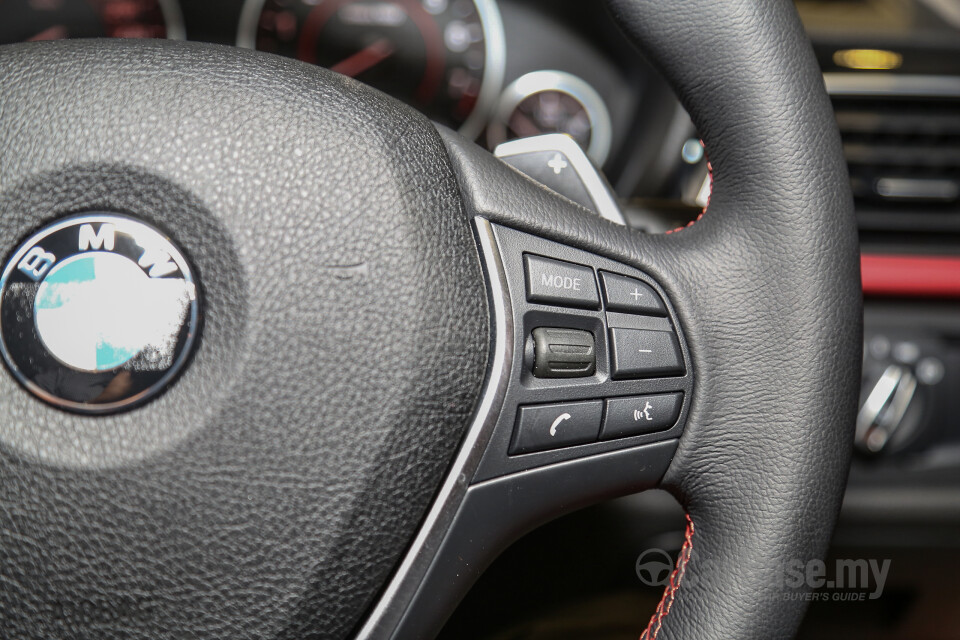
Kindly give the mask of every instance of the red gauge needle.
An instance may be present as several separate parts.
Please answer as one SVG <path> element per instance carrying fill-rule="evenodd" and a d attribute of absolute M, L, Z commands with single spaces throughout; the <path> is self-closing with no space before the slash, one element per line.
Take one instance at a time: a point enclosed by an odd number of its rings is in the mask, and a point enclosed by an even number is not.
<path fill-rule="evenodd" d="M 67 28 L 62 25 L 56 25 L 44 30 L 27 39 L 27 41 L 43 41 L 65 39 L 68 34 Z"/>
<path fill-rule="evenodd" d="M 391 56 L 395 50 L 393 45 L 387 38 L 381 38 L 365 48 L 348 57 L 331 67 L 331 70 L 351 77 L 355 77 Z"/>

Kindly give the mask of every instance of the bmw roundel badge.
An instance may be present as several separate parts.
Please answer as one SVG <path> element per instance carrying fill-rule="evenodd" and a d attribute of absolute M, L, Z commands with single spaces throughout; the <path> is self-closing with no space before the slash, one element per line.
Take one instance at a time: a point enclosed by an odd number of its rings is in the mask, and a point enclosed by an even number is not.
<path fill-rule="evenodd" d="M 59 407 L 85 413 L 103 413 L 132 407 L 159 393 L 187 361 L 199 327 L 198 290 L 186 259 L 158 229 L 128 217 L 114 214 L 91 214 L 63 219 L 40 230 L 19 247 L 7 263 L 0 280 L 0 346 L 5 361 L 18 380 L 35 395 Z"/>

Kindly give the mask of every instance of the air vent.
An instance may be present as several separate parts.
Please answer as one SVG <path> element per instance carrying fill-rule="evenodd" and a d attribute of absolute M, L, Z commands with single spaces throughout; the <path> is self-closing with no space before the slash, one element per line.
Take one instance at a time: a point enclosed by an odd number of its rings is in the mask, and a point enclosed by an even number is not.
<path fill-rule="evenodd" d="M 832 96 L 861 222 L 869 227 L 918 231 L 960 230 L 960 79 L 955 77 L 826 74 L 828 89 Z"/>

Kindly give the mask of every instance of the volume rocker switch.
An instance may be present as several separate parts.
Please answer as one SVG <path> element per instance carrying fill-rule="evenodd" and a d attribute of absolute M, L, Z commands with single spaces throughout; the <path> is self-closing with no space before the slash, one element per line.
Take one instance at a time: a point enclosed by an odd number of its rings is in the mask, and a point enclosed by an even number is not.
<path fill-rule="evenodd" d="M 588 331 L 557 328 L 537 328 L 532 331 L 534 342 L 534 375 L 539 378 L 568 378 L 587 377 L 594 374 L 596 367 L 596 354 L 594 336 Z"/>

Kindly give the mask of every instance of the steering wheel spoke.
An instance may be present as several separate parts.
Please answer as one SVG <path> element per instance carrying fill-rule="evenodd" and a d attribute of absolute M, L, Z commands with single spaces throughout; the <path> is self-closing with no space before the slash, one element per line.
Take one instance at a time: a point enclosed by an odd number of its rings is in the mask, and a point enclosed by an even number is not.
<path fill-rule="evenodd" d="M 521 202 L 583 224 L 631 237 L 630 230 L 595 216 L 533 182 L 452 133 L 444 132 L 459 176 L 484 175 L 486 180 L 463 184 L 485 269 L 494 324 L 494 350 L 485 397 L 460 454 L 422 532 L 362 631 L 361 637 L 431 638 L 480 573 L 501 550 L 530 529 L 571 510 L 608 498 L 633 493 L 656 486 L 669 466 L 687 417 L 695 380 L 690 354 L 668 295 L 650 275 L 616 260 L 514 228 L 538 220 L 535 214 L 512 227 L 496 222 Z M 500 211 L 498 193 L 511 194 L 512 207 Z"/>

